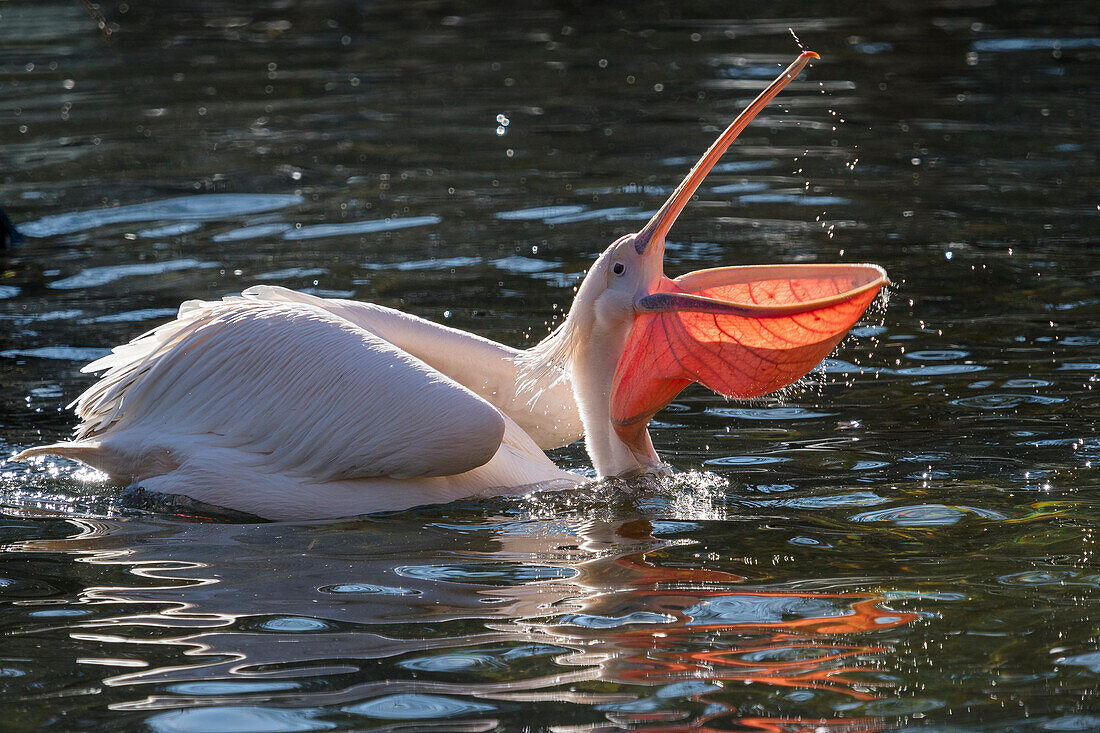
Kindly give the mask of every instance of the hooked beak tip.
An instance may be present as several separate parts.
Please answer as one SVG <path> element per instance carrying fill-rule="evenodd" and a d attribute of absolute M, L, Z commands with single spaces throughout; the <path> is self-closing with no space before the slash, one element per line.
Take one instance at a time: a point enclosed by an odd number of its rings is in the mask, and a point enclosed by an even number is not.
<path fill-rule="evenodd" d="M 819 54 L 815 52 L 806 50 L 799 57 L 811 59 L 820 60 Z"/>

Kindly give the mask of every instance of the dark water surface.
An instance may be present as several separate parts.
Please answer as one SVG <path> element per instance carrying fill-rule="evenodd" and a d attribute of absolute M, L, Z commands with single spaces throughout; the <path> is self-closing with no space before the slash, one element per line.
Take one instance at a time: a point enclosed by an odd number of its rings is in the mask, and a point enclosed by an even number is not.
<path fill-rule="evenodd" d="M 466 502 L 339 524 L 257 524 L 130 507 L 92 472 L 65 461 L 0 465 L 0 709 L 5 729 L 200 731 L 406 730 L 1100 731 L 1100 565 L 1096 558 L 1100 479 L 1100 229 L 1100 23 L 1095 2 L 939 2 L 634 5 L 621 12 L 575 3 L 101 2 L 105 30 L 79 2 L 0 2 L 0 201 L 27 239 L 0 257 L 0 454 L 65 437 L 75 421 L 62 407 L 91 382 L 79 366 L 168 318 L 182 299 L 219 297 L 258 282 L 391 305 L 519 346 L 541 336 L 570 299 L 579 274 L 604 246 L 648 217 L 721 127 L 799 51 L 788 27 L 822 56 L 737 142 L 670 236 L 669 273 L 739 262 L 874 261 L 891 272 L 893 291 L 816 376 L 780 398 L 737 405 L 693 387 L 657 418 L 655 444 L 680 475 L 659 485 L 612 485 L 532 498 Z M 555 455 L 570 468 L 589 466 L 579 443 Z"/>

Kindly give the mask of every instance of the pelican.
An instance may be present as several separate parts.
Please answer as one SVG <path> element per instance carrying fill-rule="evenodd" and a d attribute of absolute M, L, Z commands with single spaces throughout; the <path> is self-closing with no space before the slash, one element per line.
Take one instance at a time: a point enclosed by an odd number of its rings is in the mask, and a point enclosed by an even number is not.
<path fill-rule="evenodd" d="M 888 281 L 882 268 L 869 264 L 810 264 L 714 268 L 669 279 L 663 272 L 665 236 L 695 191 L 738 134 L 817 54 L 805 51 L 728 126 L 644 227 L 613 242 L 587 271 L 565 320 L 538 345 L 523 351 L 379 305 L 318 297 L 278 287 L 258 286 L 217 302 L 185 301 L 175 318 L 82 368 L 105 374 L 72 403 L 81 421 L 72 440 L 24 450 L 17 460 L 48 453 L 78 460 L 105 472 L 114 481 L 276 520 L 336 518 L 482 496 L 578 485 L 590 479 L 555 467 L 543 451 L 584 439 L 596 473 L 605 478 L 661 469 L 647 428 L 651 418 L 689 384 L 696 381 L 729 398 L 752 398 L 786 387 L 814 368 L 848 332 Z"/>

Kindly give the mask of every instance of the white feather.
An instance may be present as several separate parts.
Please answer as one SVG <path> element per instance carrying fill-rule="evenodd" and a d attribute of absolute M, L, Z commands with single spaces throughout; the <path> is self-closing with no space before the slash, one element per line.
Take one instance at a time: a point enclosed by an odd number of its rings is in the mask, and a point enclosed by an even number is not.
<path fill-rule="evenodd" d="M 272 471 L 306 475 L 322 480 L 377 476 L 407 477 L 452 475 L 476 468 L 494 456 L 504 432 L 504 420 L 498 411 L 470 391 L 373 334 L 312 305 L 243 299 L 189 306 L 182 317 L 147 334 L 88 368 L 109 368 L 103 379 L 76 400 L 77 414 L 85 420 L 77 429 L 78 440 L 139 428 L 163 435 L 204 435 L 209 443 L 265 456 L 265 463 Z"/>
<path fill-rule="evenodd" d="M 73 403 L 83 421 L 76 429 L 76 441 L 26 450 L 20 457 L 52 453 L 75 458 L 102 469 L 119 482 L 137 482 L 152 491 L 184 494 L 198 500 L 275 519 L 339 517 L 445 501 L 480 494 L 499 494 L 580 483 L 583 479 L 555 468 L 523 426 L 478 394 L 380 335 L 401 340 L 514 409 L 515 350 L 379 306 L 323 299 L 278 288 L 261 287 L 218 302 L 188 301 L 175 318 L 83 368 L 106 373 Z M 559 429 L 540 429 L 546 441 L 577 433 L 575 404 L 569 391 L 555 419 Z M 540 417 L 527 406 L 512 411 L 538 429 Z"/>

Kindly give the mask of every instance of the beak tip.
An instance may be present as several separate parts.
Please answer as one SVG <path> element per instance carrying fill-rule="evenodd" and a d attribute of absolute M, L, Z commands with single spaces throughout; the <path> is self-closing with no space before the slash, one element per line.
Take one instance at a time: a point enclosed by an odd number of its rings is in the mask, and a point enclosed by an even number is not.
<path fill-rule="evenodd" d="M 820 60 L 819 54 L 815 52 L 806 50 L 800 56 L 804 58 L 811 59 Z"/>

